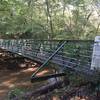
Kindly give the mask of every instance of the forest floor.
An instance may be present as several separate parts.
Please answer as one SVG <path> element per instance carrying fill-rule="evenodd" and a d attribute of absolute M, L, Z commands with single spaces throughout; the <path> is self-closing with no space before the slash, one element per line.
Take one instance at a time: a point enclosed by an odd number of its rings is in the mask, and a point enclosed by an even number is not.
<path fill-rule="evenodd" d="M 31 87 L 32 85 L 29 79 L 31 74 L 32 74 L 32 71 L 31 71 L 27 69 L 28 70 L 23 70 L 19 72 L 15 72 L 7 70 L 0 70 L 0 100 L 5 100 L 5 97 L 7 97 L 9 91 L 10 91 L 14 88 L 24 87 L 25 88 Z"/>
<path fill-rule="evenodd" d="M 38 87 L 43 85 L 45 83 L 41 84 L 38 82 L 33 84 L 32 82 L 31 84 L 30 78 L 32 74 L 40 65 L 33 61 L 27 59 L 27 61 L 28 63 L 24 62 L 26 61 L 20 61 L 16 62 L 18 63 L 18 66 L 17 65 L 15 62 L 16 59 L 12 61 L 11 57 L 5 52 L 4 52 L 0 50 L 0 100 L 8 100 L 7 97 L 8 99 L 8 95 L 12 90 L 17 89 L 21 89 L 28 90 L 33 89 L 33 90 Z M 40 76 L 45 74 L 49 74 L 51 72 L 50 69 L 45 69 L 43 70 L 36 75 Z M 4 60 L 6 59 L 10 60 L 8 61 Z M 20 67 L 19 66 L 22 66 L 22 68 Z"/>
<path fill-rule="evenodd" d="M 12 90 L 16 88 L 17 88 L 27 89 L 25 90 L 30 89 L 32 88 L 35 89 L 36 85 L 36 83 L 33 88 L 33 83 L 30 82 L 30 77 L 32 74 L 37 68 L 38 67 L 33 67 L 35 68 L 29 68 L 18 71 L 4 70 L 5 69 L 1 70 L 0 71 L 0 100 L 6 100 L 8 93 Z M 45 70 L 39 73 L 38 75 L 42 75 L 46 73 L 48 73 L 48 69 L 45 69 Z M 38 85 L 39 87 L 39 84 Z"/>

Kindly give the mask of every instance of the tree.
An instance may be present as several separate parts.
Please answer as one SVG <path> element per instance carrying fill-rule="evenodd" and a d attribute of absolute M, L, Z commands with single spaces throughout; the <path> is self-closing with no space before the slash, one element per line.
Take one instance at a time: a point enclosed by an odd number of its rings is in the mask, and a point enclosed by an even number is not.
<path fill-rule="evenodd" d="M 45 39 L 95 39 L 93 38 L 97 35 L 99 35 L 100 29 L 100 21 L 99 23 L 100 18 L 99 15 L 100 17 L 99 11 L 100 13 L 99 7 L 100 9 L 100 1 L 98 0 L 54 0 L 10 0 L 1 0 L 0 3 L 0 30 L 1 38 L 4 37 L 12 38 L 17 36 L 17 38 L 26 38 Z"/>

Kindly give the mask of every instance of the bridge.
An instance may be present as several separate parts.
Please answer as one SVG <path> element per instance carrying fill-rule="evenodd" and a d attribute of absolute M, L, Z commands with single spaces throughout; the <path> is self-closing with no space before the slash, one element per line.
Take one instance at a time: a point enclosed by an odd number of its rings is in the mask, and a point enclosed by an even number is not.
<path fill-rule="evenodd" d="M 83 41 L 77 40 L 42 40 L 24 39 L 0 39 L 0 48 L 9 52 L 20 55 L 21 56 L 34 60 L 42 63 L 42 64 L 35 72 L 31 77 L 33 80 L 35 76 L 41 69 L 42 71 L 42 68 L 46 67 L 46 65 L 50 63 L 58 65 L 57 66 L 61 73 L 62 71 L 61 75 L 57 75 L 55 76 L 60 76 L 64 75 L 65 70 L 69 71 L 73 71 L 74 72 L 82 75 L 89 80 L 98 80 L 100 76 L 100 75 L 99 71 L 95 69 L 91 69 L 91 64 L 93 51 L 94 41 L 92 40 Z M 51 77 L 53 76 L 54 78 L 53 74 Z M 49 75 L 48 77 L 50 77 Z"/>

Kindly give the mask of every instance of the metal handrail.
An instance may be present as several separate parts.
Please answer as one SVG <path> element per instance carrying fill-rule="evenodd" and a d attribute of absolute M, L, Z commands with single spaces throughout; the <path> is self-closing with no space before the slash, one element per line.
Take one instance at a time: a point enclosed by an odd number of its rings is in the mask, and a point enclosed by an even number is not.
<path fill-rule="evenodd" d="M 59 50 L 61 50 L 64 45 L 65 45 L 66 41 L 64 41 L 56 50 L 55 52 L 54 50 L 54 52 L 42 65 L 33 73 L 31 77 L 33 77 L 46 65 L 55 55 Z"/>

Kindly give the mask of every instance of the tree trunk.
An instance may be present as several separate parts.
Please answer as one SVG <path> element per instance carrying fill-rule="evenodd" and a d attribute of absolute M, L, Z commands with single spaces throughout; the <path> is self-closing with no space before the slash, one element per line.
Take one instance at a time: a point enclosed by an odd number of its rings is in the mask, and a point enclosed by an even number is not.
<path fill-rule="evenodd" d="M 63 87 L 65 84 L 66 86 L 69 85 L 69 80 L 60 81 L 62 80 L 58 81 L 57 81 L 53 83 L 47 85 L 39 88 L 40 89 L 34 90 L 36 91 L 29 92 L 25 94 L 24 94 L 20 97 L 16 97 L 12 100 L 20 100 L 21 97 L 23 100 L 31 100 L 31 98 L 34 98 L 38 97 L 42 95 L 46 95 L 46 94 L 55 90 L 55 89 L 59 89 Z M 65 83 L 65 81 L 66 81 L 66 82 Z M 35 100 L 36 99 L 34 99 L 34 100 Z"/>
<path fill-rule="evenodd" d="M 50 40 L 53 39 L 53 33 L 54 35 L 53 26 L 52 19 L 50 11 L 50 5 L 48 0 L 45 0 L 46 4 L 47 16 L 47 24 L 48 22 L 50 27 L 49 38 Z"/>

